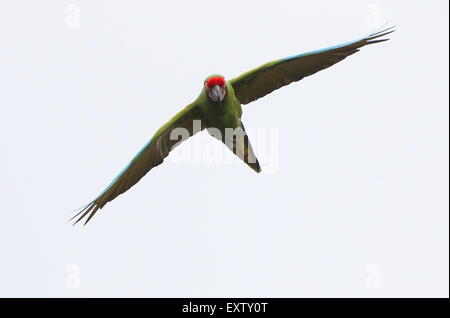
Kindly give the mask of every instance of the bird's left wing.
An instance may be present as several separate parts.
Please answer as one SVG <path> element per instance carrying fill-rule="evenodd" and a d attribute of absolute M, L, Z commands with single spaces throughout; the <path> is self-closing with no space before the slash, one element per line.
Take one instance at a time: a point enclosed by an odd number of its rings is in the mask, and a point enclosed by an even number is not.
<path fill-rule="evenodd" d="M 197 105 L 191 104 L 178 113 L 155 133 L 150 140 L 132 160 L 128 165 L 113 181 L 97 198 L 81 209 L 71 220 L 78 217 L 74 225 L 87 216 L 85 224 L 89 221 L 98 210 L 104 207 L 104 205 L 129 189 L 139 181 L 148 171 L 162 163 L 172 149 L 191 136 L 203 129 L 201 112 Z"/>
<path fill-rule="evenodd" d="M 336 46 L 306 53 L 301 54 L 267 63 L 259 67 L 249 71 L 236 78 L 230 80 L 237 97 L 242 104 L 247 104 L 264 96 L 281 87 L 302 79 L 319 71 L 329 67 L 351 55 L 359 51 L 360 48 L 366 45 L 388 40 L 380 38 L 394 31 L 393 28 L 387 28 L 360 39 Z"/>

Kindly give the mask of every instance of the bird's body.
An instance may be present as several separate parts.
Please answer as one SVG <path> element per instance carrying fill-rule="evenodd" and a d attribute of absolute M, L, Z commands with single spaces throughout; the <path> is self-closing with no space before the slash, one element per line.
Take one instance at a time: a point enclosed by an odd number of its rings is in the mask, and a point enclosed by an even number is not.
<path fill-rule="evenodd" d="M 205 90 L 202 90 L 198 98 L 194 103 L 200 107 L 204 122 L 207 128 L 217 128 L 225 135 L 225 128 L 238 128 L 240 125 L 240 119 L 242 115 L 242 109 L 241 104 L 235 95 L 232 85 L 228 82 L 226 85 L 227 93 L 222 101 L 218 105 L 207 97 Z M 211 75 L 206 80 L 212 77 L 218 75 Z"/>
<path fill-rule="evenodd" d="M 206 128 L 212 136 L 220 140 L 236 155 L 245 163 L 256 172 L 260 172 L 261 168 L 252 148 L 241 119 L 242 113 L 242 105 L 247 104 L 260 98 L 281 87 L 300 80 L 332 65 L 357 52 L 363 46 L 384 41 L 381 37 L 394 31 L 390 29 L 386 29 L 357 40 L 333 47 L 293 56 L 267 63 L 257 68 L 251 70 L 227 82 L 222 75 L 212 75 L 205 79 L 201 92 L 197 99 L 179 112 L 156 132 L 147 144 L 138 153 L 127 166 L 97 198 L 81 209 L 74 217 L 79 216 L 75 224 L 87 216 L 86 224 L 97 211 L 138 182 L 148 171 L 162 163 L 172 149 L 191 136 Z"/>

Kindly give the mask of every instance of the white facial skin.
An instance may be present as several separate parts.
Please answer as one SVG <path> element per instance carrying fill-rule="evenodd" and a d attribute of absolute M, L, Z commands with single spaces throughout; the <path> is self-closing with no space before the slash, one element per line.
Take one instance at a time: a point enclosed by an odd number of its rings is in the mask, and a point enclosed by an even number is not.
<path fill-rule="evenodd" d="M 217 75 L 219 76 L 212 76 L 205 80 L 204 85 L 205 90 L 209 99 L 212 101 L 216 103 L 221 103 L 225 97 L 227 93 L 227 86 L 224 77 Z"/>
<path fill-rule="evenodd" d="M 217 103 L 221 103 L 224 98 L 226 94 L 226 90 L 225 86 L 217 85 L 216 85 L 211 88 L 212 89 L 207 89 L 207 91 L 209 98 L 213 101 Z"/>

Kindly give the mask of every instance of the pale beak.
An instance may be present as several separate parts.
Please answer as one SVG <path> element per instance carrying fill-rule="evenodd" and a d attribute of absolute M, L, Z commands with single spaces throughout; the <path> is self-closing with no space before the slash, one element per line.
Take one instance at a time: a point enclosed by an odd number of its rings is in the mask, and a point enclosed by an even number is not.
<path fill-rule="evenodd" d="M 216 85 L 211 88 L 209 92 L 209 96 L 214 102 L 221 103 L 224 98 L 226 94 L 226 90 L 221 86 L 220 85 Z"/>

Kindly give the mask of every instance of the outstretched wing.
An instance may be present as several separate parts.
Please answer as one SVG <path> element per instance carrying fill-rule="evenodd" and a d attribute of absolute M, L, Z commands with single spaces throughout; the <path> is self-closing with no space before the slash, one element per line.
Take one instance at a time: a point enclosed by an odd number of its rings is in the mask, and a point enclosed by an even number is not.
<path fill-rule="evenodd" d="M 85 224 L 89 221 L 98 210 L 104 207 L 107 203 L 126 191 L 134 185 L 149 171 L 163 162 L 164 158 L 168 156 L 169 152 L 183 141 L 203 129 L 201 114 L 200 110 L 195 104 L 191 104 L 179 112 L 174 117 L 158 130 L 150 140 L 139 152 L 128 165 L 113 181 L 97 198 L 81 209 L 71 220 L 78 217 L 74 225 L 87 216 Z"/>
<path fill-rule="evenodd" d="M 395 30 L 391 27 L 371 34 L 363 38 L 350 42 L 336 46 L 301 54 L 270 62 L 247 72 L 236 78 L 230 81 L 234 89 L 235 93 L 241 104 L 247 104 L 264 96 L 281 87 L 300 80 L 319 71 L 327 68 L 355 53 L 363 46 L 388 40 L 389 39 L 379 39 Z"/>

